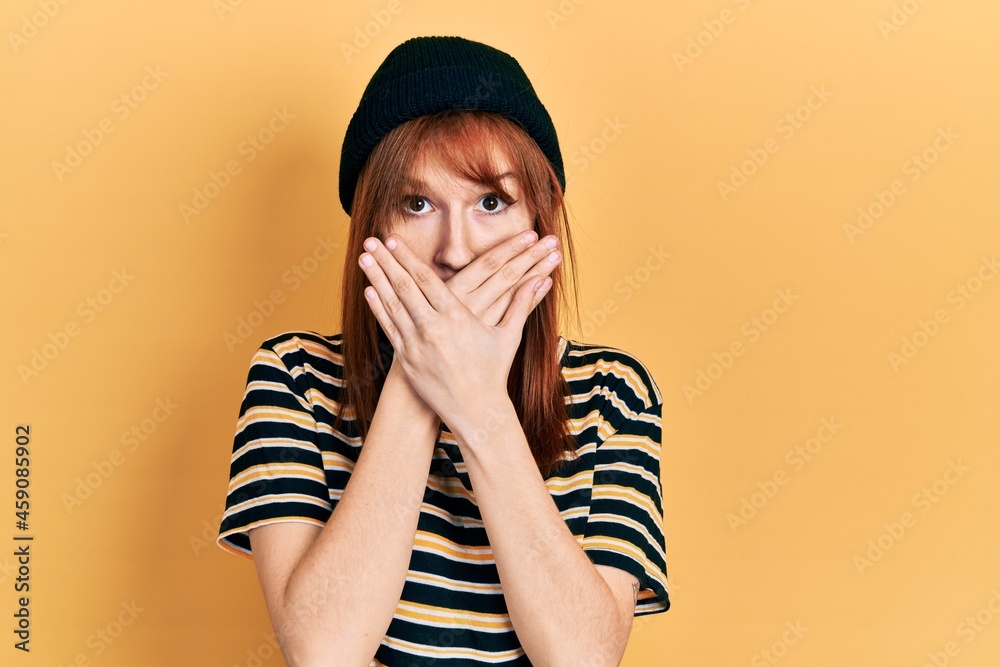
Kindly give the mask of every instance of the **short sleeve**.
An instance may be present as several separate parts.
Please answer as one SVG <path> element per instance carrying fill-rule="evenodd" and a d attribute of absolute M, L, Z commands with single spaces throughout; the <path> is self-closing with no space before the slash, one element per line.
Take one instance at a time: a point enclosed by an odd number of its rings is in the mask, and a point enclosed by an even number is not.
<path fill-rule="evenodd" d="M 317 423 L 304 391 L 280 356 L 265 343 L 253 356 L 241 405 L 232 451 L 227 498 L 216 544 L 225 550 L 252 558 L 248 531 L 252 528 L 280 521 L 297 521 L 323 526 L 333 512 L 318 437 Z"/>
<path fill-rule="evenodd" d="M 641 584 L 634 616 L 664 612 L 670 605 L 667 588 L 660 466 L 662 403 L 656 403 L 622 422 L 614 433 L 597 445 L 590 510 L 581 546 L 593 563 L 617 568 L 635 575 Z"/>

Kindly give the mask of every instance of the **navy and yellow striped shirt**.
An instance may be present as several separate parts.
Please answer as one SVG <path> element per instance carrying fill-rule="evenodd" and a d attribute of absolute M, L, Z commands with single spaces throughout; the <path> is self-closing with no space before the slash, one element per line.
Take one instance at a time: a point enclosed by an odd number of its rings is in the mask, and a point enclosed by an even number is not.
<path fill-rule="evenodd" d="M 640 586 L 635 616 L 663 612 L 669 608 L 664 545 L 660 471 L 662 397 L 651 375 L 636 358 L 618 349 L 559 338 L 558 357 L 572 396 L 566 397 L 571 431 L 577 436 L 578 452 L 564 455 L 571 461 L 544 480 L 571 533 L 593 563 L 619 568 L 637 576 Z M 252 557 L 247 530 L 275 521 L 300 521 L 322 526 L 335 509 L 359 455 L 362 442 L 348 410 L 338 432 L 332 429 L 344 384 L 341 334 L 326 336 L 299 330 L 265 340 L 252 358 L 234 440 L 226 505 L 217 542 L 226 551 Z M 388 667 L 493 665 L 507 667 L 530 665 L 510 622 L 495 563 L 462 457 L 453 435 L 442 425 L 428 476 L 406 580 L 396 611 L 371 665 Z"/>

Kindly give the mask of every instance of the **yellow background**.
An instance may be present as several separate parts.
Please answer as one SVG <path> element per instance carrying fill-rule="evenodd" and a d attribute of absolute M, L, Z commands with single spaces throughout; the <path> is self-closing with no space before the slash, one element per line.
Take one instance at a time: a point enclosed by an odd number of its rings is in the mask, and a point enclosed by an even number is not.
<path fill-rule="evenodd" d="M 260 340 L 291 328 L 336 332 L 347 220 L 336 195 L 339 153 L 346 125 L 370 76 L 391 48 L 412 35 L 457 34 L 492 44 L 518 58 L 554 119 L 570 176 L 567 195 L 580 254 L 585 332 L 567 330 L 568 337 L 624 348 L 645 362 L 664 392 L 663 489 L 672 610 L 636 620 L 624 665 L 995 665 L 1000 649 L 1000 535 L 997 524 L 1000 281 L 992 264 L 1000 250 L 997 0 L 804 2 L 789 0 L 655 2 L 263 2 L 73 2 L 8 0 L 2 8 L 0 209 L 3 345 L 0 567 L 0 661 L 5 665 L 282 665 L 267 641 L 270 629 L 251 563 L 213 545 L 227 484 L 230 447 L 249 360 Z M 14 651 L 14 429 L 32 426 L 32 652 Z M 194 217 L 180 212 L 232 160 L 240 170 Z M 257 308 L 265 311 L 244 343 L 225 340 Z M 890 203 L 866 229 L 856 228 L 859 207 L 878 211 L 878 198 Z M 79 504 L 66 503 L 88 477 L 101 480 Z M 19 371 L 47 349 L 50 358 L 35 376 Z M 749 176 L 725 196 L 719 186 L 742 168 Z M 251 155 L 243 143 L 257 134 L 272 140 Z M 68 146 L 90 152 L 66 172 Z M 661 266 L 651 261 L 653 247 L 671 255 Z M 145 440 L 122 439 L 134 427 Z M 275 108 L 295 118 L 274 121 Z"/>

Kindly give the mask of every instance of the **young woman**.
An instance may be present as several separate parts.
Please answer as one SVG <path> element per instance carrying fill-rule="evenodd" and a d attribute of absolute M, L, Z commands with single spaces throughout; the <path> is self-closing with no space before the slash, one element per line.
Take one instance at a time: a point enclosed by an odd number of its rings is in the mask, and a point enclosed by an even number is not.
<path fill-rule="evenodd" d="M 251 362 L 234 443 L 227 500 L 218 545 L 253 559 L 266 606 L 287 663 L 293 666 L 619 665 L 635 616 L 668 610 L 660 482 L 661 394 L 644 364 L 621 349 L 567 340 L 558 333 L 560 309 L 567 301 L 560 246 L 573 253 L 564 200 L 565 178 L 555 128 L 516 59 L 489 46 L 457 37 L 417 37 L 395 47 L 369 82 L 346 133 L 341 161 L 340 196 L 350 221 L 340 334 L 291 331 L 265 340 Z"/>

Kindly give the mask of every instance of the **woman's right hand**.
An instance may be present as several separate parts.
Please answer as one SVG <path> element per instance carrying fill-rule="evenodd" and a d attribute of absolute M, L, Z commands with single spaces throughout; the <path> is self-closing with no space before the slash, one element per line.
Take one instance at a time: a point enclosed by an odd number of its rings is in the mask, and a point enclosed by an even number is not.
<path fill-rule="evenodd" d="M 537 241 L 535 232 L 521 232 L 491 248 L 475 259 L 445 282 L 458 299 L 485 324 L 495 327 L 502 320 L 518 288 L 526 282 L 547 276 L 560 264 L 561 253 L 557 252 L 558 240 L 553 234 Z M 549 256 L 554 253 L 557 261 L 550 261 Z M 531 235 L 532 241 L 525 241 L 525 235 Z"/>

